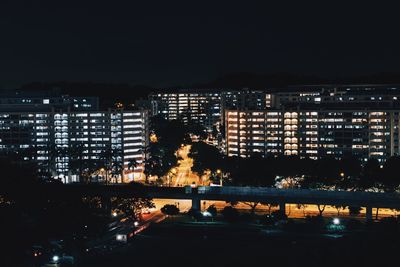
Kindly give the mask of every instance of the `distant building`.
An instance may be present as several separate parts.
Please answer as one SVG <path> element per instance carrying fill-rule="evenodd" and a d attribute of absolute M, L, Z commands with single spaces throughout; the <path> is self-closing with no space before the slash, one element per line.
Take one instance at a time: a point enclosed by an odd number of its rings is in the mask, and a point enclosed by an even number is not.
<path fill-rule="evenodd" d="M 0 94 L 0 111 L 51 111 L 52 109 L 63 110 L 77 111 L 88 110 L 86 111 L 95 110 L 99 110 L 99 101 L 98 97 L 74 97 L 66 95 L 59 95 L 52 92 L 25 92 L 14 91 Z"/>
<path fill-rule="evenodd" d="M 212 130 L 213 126 L 221 122 L 221 96 L 219 92 L 209 92 L 200 90 L 198 91 L 190 90 L 192 91 L 179 91 L 172 93 L 159 93 L 150 95 L 150 100 L 152 101 L 156 115 L 160 115 L 167 120 L 182 120 L 184 123 L 193 122 L 197 123 L 205 127 L 208 131 Z"/>
<path fill-rule="evenodd" d="M 101 111 L 95 110 L 98 106 L 97 98 L 52 97 L 25 97 L 16 101 L 1 99 L 0 110 L 0 152 L 15 152 L 24 156 L 25 160 L 32 160 L 38 164 L 39 171 L 43 176 L 47 175 L 60 179 L 64 182 L 77 182 L 79 178 L 73 166 L 77 158 L 87 161 L 95 161 L 109 153 L 111 162 L 121 166 L 119 180 L 130 181 L 139 176 L 143 172 L 146 149 L 149 143 L 148 110 L 113 110 Z M 133 169 L 128 167 L 134 159 L 138 165 Z"/>
<path fill-rule="evenodd" d="M 262 90 L 251 90 L 246 88 L 242 90 L 220 90 L 216 89 L 210 90 L 179 90 L 169 93 L 158 93 L 150 95 L 150 100 L 155 111 L 154 115 L 160 115 L 169 120 L 175 120 L 179 119 L 186 123 L 192 121 L 200 124 L 210 131 L 216 125 L 221 125 L 224 121 L 224 114 L 223 110 L 228 109 L 238 109 L 263 110 L 274 105 L 274 96 Z"/>

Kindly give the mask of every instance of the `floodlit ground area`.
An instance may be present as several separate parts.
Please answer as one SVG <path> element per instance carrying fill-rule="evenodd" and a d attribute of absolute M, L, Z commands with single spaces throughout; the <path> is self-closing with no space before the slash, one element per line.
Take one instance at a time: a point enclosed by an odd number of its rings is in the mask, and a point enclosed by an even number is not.
<path fill-rule="evenodd" d="M 307 216 L 315 216 L 319 214 L 318 206 L 314 205 L 302 205 L 286 204 L 286 215 L 290 218 L 303 218 Z M 336 216 L 343 217 L 354 217 L 365 218 L 365 209 L 361 209 L 359 215 L 349 215 L 349 208 L 336 208 L 331 206 L 319 207 L 324 208 L 323 215 L 324 216 L 332 217 Z M 154 202 L 158 210 L 166 204 L 172 204 L 178 206 L 181 212 L 187 212 L 191 207 L 191 200 L 177 200 L 155 199 Z M 215 205 L 218 210 L 222 210 L 226 206 L 230 204 L 223 201 L 201 201 L 201 207 L 203 210 L 207 209 L 210 205 Z M 259 204 L 256 208 L 255 212 L 258 214 L 267 214 L 273 211 L 278 210 L 278 207 L 276 206 L 269 207 L 268 205 L 263 205 Z M 378 209 L 378 218 L 400 215 L 399 211 L 387 209 Z M 250 212 L 251 208 L 249 204 L 253 203 L 246 203 L 240 202 L 235 205 L 237 209 Z M 375 219 L 376 213 L 376 209 L 373 209 L 373 214 Z"/>

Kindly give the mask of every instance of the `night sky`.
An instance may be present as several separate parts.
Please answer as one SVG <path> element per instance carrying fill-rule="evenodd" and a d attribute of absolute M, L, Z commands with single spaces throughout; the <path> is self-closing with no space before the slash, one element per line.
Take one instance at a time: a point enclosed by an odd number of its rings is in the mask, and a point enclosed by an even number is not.
<path fill-rule="evenodd" d="M 333 76 L 338 75 L 355 75 L 379 72 L 400 72 L 400 40 L 398 7 L 385 5 L 329 5 L 320 0 L 320 5 L 287 3 L 279 5 L 253 5 L 243 1 L 239 4 L 207 4 L 202 1 L 186 1 L 187 5 L 142 0 L 147 4 L 124 3 L 117 1 L 38 1 L 0 0 L 0 88 L 15 86 L 34 81 L 85 81 L 142 84 L 159 87 L 208 81 L 226 73 L 237 72 L 273 73 L 280 72 Z"/>

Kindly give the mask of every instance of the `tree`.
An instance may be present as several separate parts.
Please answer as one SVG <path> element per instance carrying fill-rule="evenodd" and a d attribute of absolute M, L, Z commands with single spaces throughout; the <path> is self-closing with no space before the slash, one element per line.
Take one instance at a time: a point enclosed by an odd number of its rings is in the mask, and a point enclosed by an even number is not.
<path fill-rule="evenodd" d="M 200 140 L 206 140 L 208 136 L 208 134 L 206 130 L 203 126 L 198 123 L 191 120 L 192 121 L 189 121 L 187 125 L 187 129 L 188 133 L 190 133 L 199 137 Z"/>
<path fill-rule="evenodd" d="M 123 169 L 124 171 L 123 163 L 120 161 L 113 161 L 111 167 L 110 175 L 114 178 L 117 183 L 118 181 L 118 177 L 121 177 L 121 184 L 123 181 Z"/>
<path fill-rule="evenodd" d="M 208 212 L 214 217 L 218 216 L 217 215 L 217 210 L 215 206 L 216 205 L 210 205 L 207 209 Z"/>
<path fill-rule="evenodd" d="M 324 211 L 325 211 L 326 205 L 321 205 L 319 204 L 318 203 L 317 208 L 319 212 L 319 216 L 323 217 L 322 216 Z"/>
<path fill-rule="evenodd" d="M 359 207 L 350 206 L 348 207 L 349 211 L 349 215 L 355 216 L 360 214 L 361 208 Z"/>
<path fill-rule="evenodd" d="M 117 209 L 123 212 L 128 216 L 135 218 L 139 217 L 140 215 L 142 210 L 148 208 L 155 208 L 155 205 L 152 199 L 146 198 L 113 198 L 112 201 L 112 206 Z"/>
<path fill-rule="evenodd" d="M 226 220 L 232 222 L 237 221 L 237 220 L 239 216 L 239 212 L 234 207 L 230 206 L 226 206 L 221 212 L 225 219 Z"/>
<path fill-rule="evenodd" d="M 138 167 L 138 163 L 136 159 L 132 158 L 133 159 L 129 159 L 128 162 L 128 168 L 129 170 L 133 170 Z"/>
<path fill-rule="evenodd" d="M 362 170 L 362 171 L 358 187 L 363 190 L 364 190 L 377 186 L 377 185 L 381 179 L 381 174 L 382 170 L 380 167 L 379 161 L 377 159 L 371 158 L 373 159 L 368 159 Z"/>
<path fill-rule="evenodd" d="M 233 184 L 239 186 L 267 186 L 269 187 L 275 184 L 276 171 L 273 164 L 275 159 L 269 157 L 263 158 L 261 154 L 256 154 L 250 158 L 230 157 L 225 160 L 225 168 L 231 179 Z"/>
<path fill-rule="evenodd" d="M 210 170 L 213 174 L 222 167 L 222 155 L 216 147 L 209 145 L 203 142 L 196 142 L 191 145 L 190 152 L 188 156 L 192 158 L 193 162 L 192 171 L 197 173 L 201 176 L 206 170 Z"/>
<path fill-rule="evenodd" d="M 110 149 L 108 149 L 101 152 L 98 163 L 100 168 L 104 169 L 105 173 L 105 181 L 107 185 L 109 183 L 109 179 L 108 175 L 111 170 L 112 164 L 112 150 Z"/>
<path fill-rule="evenodd" d="M 313 165 L 313 170 L 309 171 L 309 175 L 304 176 L 304 179 L 300 183 L 302 188 L 314 188 L 316 189 L 338 187 L 338 181 L 340 181 L 342 172 L 341 167 L 339 161 L 333 158 L 329 157 L 325 157 L 316 161 Z"/>
<path fill-rule="evenodd" d="M 400 184 L 400 178 L 398 173 L 398 169 L 400 165 L 400 157 L 398 156 L 394 156 L 392 157 L 391 157 L 387 160 L 386 161 L 383 167 L 383 171 L 381 179 L 383 185 L 386 191 L 392 192 L 396 190 L 396 189 Z"/>
<path fill-rule="evenodd" d="M 344 206 L 340 205 L 336 205 L 334 206 L 337 211 L 337 216 L 340 216 L 340 212 L 341 210 L 347 208 Z"/>
<path fill-rule="evenodd" d="M 347 156 L 340 160 L 339 164 L 340 166 L 340 176 L 336 183 L 336 188 L 346 190 L 350 189 L 354 190 L 358 187 L 361 171 L 362 173 L 362 168 L 360 162 L 356 157 L 352 156 Z"/>
<path fill-rule="evenodd" d="M 278 207 L 278 204 L 276 203 L 270 203 L 266 204 L 268 208 L 268 214 L 271 215 L 271 211 L 273 207 Z"/>
<path fill-rule="evenodd" d="M 306 215 L 305 211 L 307 207 L 307 205 L 305 204 L 297 204 L 297 209 L 301 209 L 303 213 L 303 216 L 306 217 Z"/>
<path fill-rule="evenodd" d="M 254 216 L 255 212 L 256 207 L 261 203 L 259 202 L 241 202 L 244 204 L 250 207 L 251 211 L 252 216 L 253 214 Z"/>
<path fill-rule="evenodd" d="M 171 216 L 178 215 L 180 211 L 178 207 L 175 205 L 169 204 L 164 205 L 161 209 L 161 211 L 163 214 Z"/>

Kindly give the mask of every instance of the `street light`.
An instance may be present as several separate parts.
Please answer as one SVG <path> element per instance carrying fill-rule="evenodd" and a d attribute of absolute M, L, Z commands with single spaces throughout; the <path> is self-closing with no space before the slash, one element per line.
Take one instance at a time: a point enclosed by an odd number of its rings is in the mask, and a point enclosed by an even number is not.
<path fill-rule="evenodd" d="M 55 255 L 52 257 L 53 262 L 56 263 L 59 261 L 59 256 Z"/>
<path fill-rule="evenodd" d="M 333 224 L 336 225 L 340 225 L 340 219 L 338 218 L 334 218 L 333 220 Z"/>
<path fill-rule="evenodd" d="M 217 169 L 216 172 L 220 177 L 219 176 L 220 180 L 220 186 L 222 186 L 222 171 L 219 169 Z"/>
<path fill-rule="evenodd" d="M 346 175 L 345 174 L 344 172 L 341 172 L 340 175 L 342 178 Z"/>

